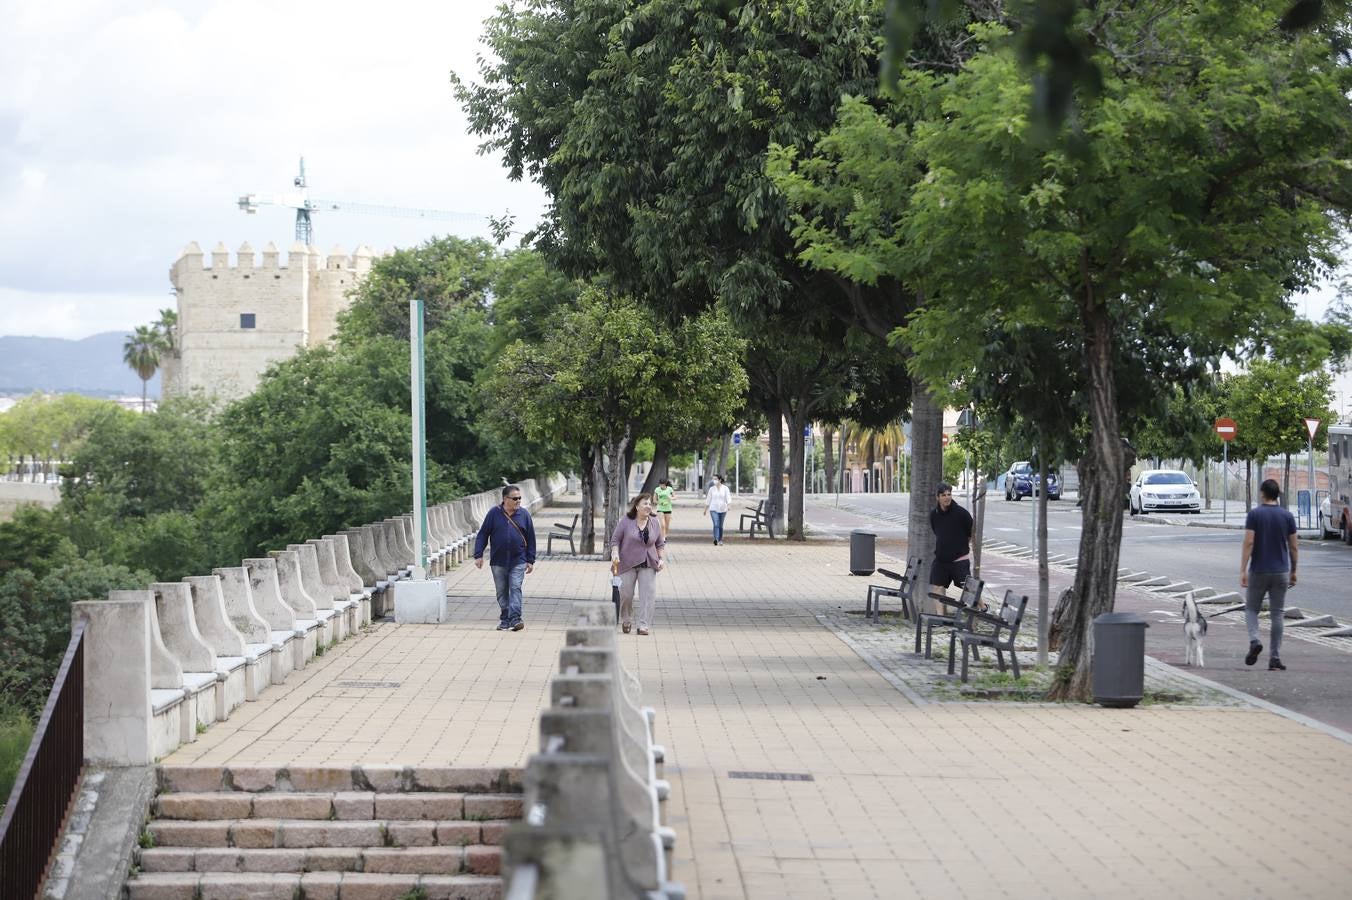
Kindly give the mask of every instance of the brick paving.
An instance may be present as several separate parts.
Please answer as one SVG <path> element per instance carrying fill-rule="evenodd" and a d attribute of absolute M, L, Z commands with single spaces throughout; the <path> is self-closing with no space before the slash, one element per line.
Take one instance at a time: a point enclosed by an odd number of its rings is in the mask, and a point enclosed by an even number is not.
<path fill-rule="evenodd" d="M 1203 685 L 1188 702 L 1116 711 L 1085 705 L 933 701 L 866 657 L 889 649 L 884 632 L 858 636 L 847 610 L 862 608 L 865 580 L 848 576 L 845 545 L 825 538 L 794 545 L 735 537 L 712 547 L 697 506 L 679 505 L 668 571 L 660 576 L 657 618 L 651 637 L 627 636 L 621 645 L 658 714 L 658 739 L 668 747 L 669 822 L 679 833 L 673 873 L 693 898 L 1138 897 L 1145 889 L 1205 897 L 1344 897 L 1352 866 L 1343 835 L 1352 830 L 1352 806 L 1342 802 L 1352 747 L 1331 735 L 1265 711 L 1217 701 Z M 454 617 L 441 627 L 379 625 L 293 676 L 165 760 L 185 765 L 522 765 L 536 745 L 535 724 L 555 664 L 570 600 L 608 598 L 608 573 L 603 562 L 545 561 L 526 582 L 525 632 L 493 632 L 497 616 L 489 573 L 464 566 L 450 575 Z"/>

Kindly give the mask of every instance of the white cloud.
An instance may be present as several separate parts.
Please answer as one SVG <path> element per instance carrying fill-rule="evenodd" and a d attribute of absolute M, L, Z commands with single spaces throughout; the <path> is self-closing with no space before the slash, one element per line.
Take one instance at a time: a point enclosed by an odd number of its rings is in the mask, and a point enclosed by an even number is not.
<path fill-rule="evenodd" d="M 289 188 L 298 156 L 305 153 L 314 197 L 499 215 L 510 208 L 524 227 L 537 221 L 546 199 L 538 186 L 508 182 L 497 159 L 479 156 L 449 87 L 449 71 L 473 77 L 482 20 L 494 12 L 497 0 L 461 0 L 446 5 L 394 0 L 379 5 L 303 0 L 223 3 L 19 0 L 0 35 L 0 78 L 7 86 L 0 98 L 0 333 L 37 333 L 76 337 L 107 329 L 111 312 L 130 316 L 111 327 L 128 329 L 150 318 L 168 296 L 167 270 L 185 244 L 291 243 L 292 213 L 272 208 L 248 217 L 235 207 L 239 194 L 277 194 Z M 318 246 L 407 246 L 448 229 L 443 224 L 329 213 L 315 217 Z"/>

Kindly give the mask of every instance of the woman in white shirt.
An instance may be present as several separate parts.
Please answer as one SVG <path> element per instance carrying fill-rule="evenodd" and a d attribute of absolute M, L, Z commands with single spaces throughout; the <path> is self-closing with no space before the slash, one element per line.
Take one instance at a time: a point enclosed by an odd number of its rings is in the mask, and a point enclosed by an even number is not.
<path fill-rule="evenodd" d="M 730 507 L 730 492 L 721 475 L 715 474 L 706 496 L 705 512 L 712 517 L 713 537 L 714 544 L 719 546 L 722 542 L 724 521 Z"/>

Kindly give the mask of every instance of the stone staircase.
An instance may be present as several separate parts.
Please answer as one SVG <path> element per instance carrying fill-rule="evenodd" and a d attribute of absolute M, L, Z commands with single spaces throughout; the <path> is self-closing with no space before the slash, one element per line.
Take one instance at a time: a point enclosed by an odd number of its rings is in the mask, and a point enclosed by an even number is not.
<path fill-rule="evenodd" d="M 280 900 L 500 900 L 503 890 L 499 875 L 503 832 L 522 815 L 521 770 L 433 767 L 362 766 L 353 768 L 161 767 L 158 788 L 125 891 L 129 900 L 231 900 L 235 898 L 276 898 Z"/>

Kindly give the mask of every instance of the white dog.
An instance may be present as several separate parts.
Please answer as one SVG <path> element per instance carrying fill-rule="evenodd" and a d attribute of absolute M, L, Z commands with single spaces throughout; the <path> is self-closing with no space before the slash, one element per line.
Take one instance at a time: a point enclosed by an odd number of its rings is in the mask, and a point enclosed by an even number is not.
<path fill-rule="evenodd" d="M 1184 630 L 1185 636 L 1185 663 L 1190 666 L 1195 663 L 1198 667 L 1204 667 L 1203 644 L 1203 639 L 1207 631 L 1207 618 L 1201 614 L 1191 591 L 1184 595 L 1183 604 Z"/>

